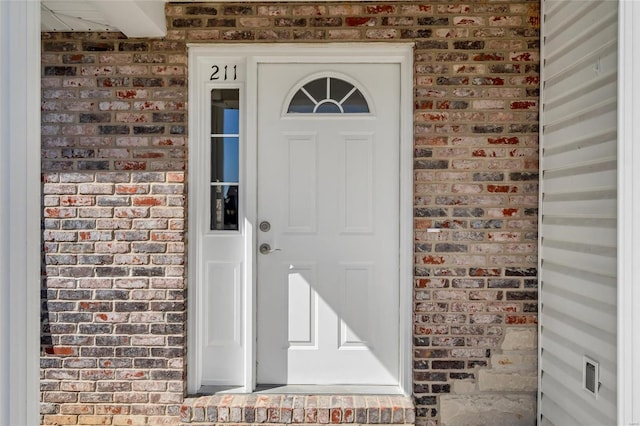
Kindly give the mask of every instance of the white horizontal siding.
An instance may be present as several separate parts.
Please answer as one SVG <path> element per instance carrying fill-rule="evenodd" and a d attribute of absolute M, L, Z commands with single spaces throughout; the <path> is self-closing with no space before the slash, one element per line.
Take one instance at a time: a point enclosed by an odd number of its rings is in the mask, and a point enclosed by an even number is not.
<path fill-rule="evenodd" d="M 540 425 L 577 426 L 616 424 L 616 368 L 617 302 L 616 283 L 617 257 L 617 130 L 617 3 L 610 1 L 556 1 L 543 1 L 544 24 L 542 33 L 544 58 L 542 83 L 541 142 L 540 293 Z M 601 383 L 598 400 L 583 389 L 582 364 L 585 355 L 599 362 Z"/>

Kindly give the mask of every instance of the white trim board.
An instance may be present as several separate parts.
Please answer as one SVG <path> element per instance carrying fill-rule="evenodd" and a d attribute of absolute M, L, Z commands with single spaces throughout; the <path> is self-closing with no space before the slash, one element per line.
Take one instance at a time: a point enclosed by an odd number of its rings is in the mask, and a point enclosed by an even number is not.
<path fill-rule="evenodd" d="M 0 1 L 0 204 L 0 328 L 0 425 L 31 425 L 39 423 L 40 262 L 32 260 L 40 258 L 40 78 L 40 2 L 26 1 Z"/>
<path fill-rule="evenodd" d="M 636 1 L 619 1 L 618 70 L 618 375 L 618 424 L 627 426 L 640 425 L 640 368 L 638 362 L 640 355 L 640 147 L 637 142 L 640 135 L 640 85 L 636 79 L 640 70 L 640 57 L 636 54 L 640 46 L 640 30 L 636 24 L 640 19 L 640 3 Z"/>

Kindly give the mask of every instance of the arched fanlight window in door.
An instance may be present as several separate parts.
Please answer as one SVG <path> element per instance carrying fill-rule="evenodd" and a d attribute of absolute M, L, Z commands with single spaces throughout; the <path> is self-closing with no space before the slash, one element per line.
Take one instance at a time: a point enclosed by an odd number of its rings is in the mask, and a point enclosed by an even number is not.
<path fill-rule="evenodd" d="M 344 80 L 333 77 L 323 77 L 311 81 L 303 85 L 292 97 L 287 110 L 287 114 L 294 114 L 298 113 L 307 114 L 338 114 L 369 113 L 370 111 L 368 103 L 361 91 L 352 84 Z"/>

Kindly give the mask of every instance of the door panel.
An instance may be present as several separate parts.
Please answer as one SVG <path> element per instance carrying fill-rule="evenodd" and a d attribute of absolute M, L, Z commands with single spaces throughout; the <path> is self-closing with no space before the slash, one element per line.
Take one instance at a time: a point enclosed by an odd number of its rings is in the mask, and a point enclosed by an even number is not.
<path fill-rule="evenodd" d="M 308 264 L 306 265 L 298 264 L 295 268 L 288 268 L 286 275 L 286 279 L 288 279 L 288 339 L 289 346 L 313 346 L 317 344 L 317 295 L 314 289 L 315 281 L 315 264 Z"/>
<path fill-rule="evenodd" d="M 207 266 L 206 282 L 210 282 L 214 284 L 205 288 L 205 303 L 211 308 L 208 312 L 210 316 L 205 323 L 207 330 L 205 334 L 207 338 L 206 342 L 207 346 L 216 347 L 232 346 L 241 347 L 241 278 L 240 269 L 241 265 L 237 263 L 209 262 Z"/>
<path fill-rule="evenodd" d="M 259 231 L 257 245 L 269 244 L 269 249 L 257 254 L 257 294 L 258 382 L 262 384 L 349 384 L 398 385 L 399 269 L 399 64 L 259 64 L 258 69 L 258 222 L 267 221 L 271 224 L 269 231 Z M 368 98 L 371 114 L 283 114 L 289 94 L 310 76 L 322 73 L 350 81 Z"/>
<path fill-rule="evenodd" d="M 373 265 L 369 263 L 353 263 L 349 264 L 341 263 L 339 266 L 341 275 L 340 290 L 341 292 L 339 313 L 341 312 L 340 324 L 339 349 L 345 349 L 358 347 L 362 349 L 366 349 L 367 344 L 370 344 L 370 337 L 369 324 L 367 312 L 368 306 L 361 301 L 369 299 L 369 288 L 373 286 Z"/>
<path fill-rule="evenodd" d="M 339 209 L 342 228 L 341 233 L 368 233 L 373 232 L 373 213 L 374 205 L 373 182 L 373 164 L 374 142 L 372 134 L 342 134 L 343 142 L 343 151 L 339 159 L 339 169 L 341 180 L 338 185 L 341 190 Z"/>
<path fill-rule="evenodd" d="M 315 134 L 285 134 L 286 152 L 282 153 L 286 156 L 285 169 L 288 173 L 284 182 L 287 198 L 286 203 L 287 209 L 287 226 L 283 231 L 289 233 L 310 233 L 316 231 L 317 206 L 317 143 Z"/>

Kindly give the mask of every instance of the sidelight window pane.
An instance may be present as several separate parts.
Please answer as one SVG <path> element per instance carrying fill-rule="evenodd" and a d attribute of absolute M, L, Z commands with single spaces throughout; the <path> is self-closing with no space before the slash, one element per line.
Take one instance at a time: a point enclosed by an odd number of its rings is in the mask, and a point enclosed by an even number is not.
<path fill-rule="evenodd" d="M 211 137 L 211 169 L 212 173 L 211 178 L 211 182 L 218 182 L 237 183 L 239 180 L 239 137 Z"/>
<path fill-rule="evenodd" d="M 211 125 L 210 150 L 211 154 L 210 163 L 211 172 L 210 177 L 210 203 L 210 230 L 239 230 L 238 212 L 239 208 L 239 200 L 240 134 L 239 88 L 213 89 L 211 93 Z"/>
<path fill-rule="evenodd" d="M 211 93 L 211 133 L 219 135 L 225 134 L 228 135 L 237 135 L 239 132 L 239 89 L 213 89 Z"/>
<path fill-rule="evenodd" d="M 210 229 L 215 230 L 238 230 L 238 195 L 239 190 L 238 185 L 213 185 L 211 188 L 211 225 Z"/>

